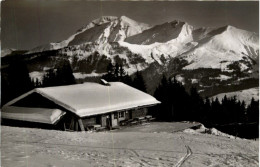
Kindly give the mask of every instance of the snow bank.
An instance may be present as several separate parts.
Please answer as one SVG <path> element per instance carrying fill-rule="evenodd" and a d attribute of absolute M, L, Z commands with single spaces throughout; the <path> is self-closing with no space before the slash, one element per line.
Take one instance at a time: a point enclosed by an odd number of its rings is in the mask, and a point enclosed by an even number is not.
<path fill-rule="evenodd" d="M 210 77 L 209 79 L 220 79 L 218 80 L 223 81 L 233 78 L 231 77 L 226 75 L 220 74 L 219 76 L 214 78 Z"/>
<path fill-rule="evenodd" d="M 234 139 L 235 137 L 231 135 L 229 135 L 225 133 L 221 132 L 214 128 L 206 128 L 202 123 L 199 128 L 194 130 L 195 129 L 186 129 L 182 132 L 193 134 L 197 134 L 199 133 L 206 134 L 204 133 L 213 135 L 218 136 L 222 136 Z"/>

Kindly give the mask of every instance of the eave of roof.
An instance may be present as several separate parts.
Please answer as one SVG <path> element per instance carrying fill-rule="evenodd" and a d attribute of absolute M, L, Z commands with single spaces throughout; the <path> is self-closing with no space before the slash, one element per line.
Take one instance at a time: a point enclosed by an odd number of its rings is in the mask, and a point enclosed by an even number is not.
<path fill-rule="evenodd" d="M 18 107 L 14 106 L 5 106 L 7 107 L 3 107 L 3 109 L 1 113 L 1 117 L 5 119 L 10 119 L 24 121 L 41 123 L 48 124 L 56 124 L 58 120 L 60 120 L 61 117 L 67 113 L 58 109 L 39 108 Z"/>

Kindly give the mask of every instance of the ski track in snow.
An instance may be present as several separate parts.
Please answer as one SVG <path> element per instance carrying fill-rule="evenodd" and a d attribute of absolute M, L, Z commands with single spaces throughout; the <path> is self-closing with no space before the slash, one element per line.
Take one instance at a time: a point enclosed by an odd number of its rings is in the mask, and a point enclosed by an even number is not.
<path fill-rule="evenodd" d="M 185 146 L 186 150 L 187 148 L 187 154 L 186 152 L 185 156 L 182 157 L 175 166 L 176 167 L 181 167 L 188 158 L 192 155 L 192 151 L 190 147 L 186 145 Z M 184 140 L 185 140 L 183 136 L 180 137 L 184 144 Z"/>
<path fill-rule="evenodd" d="M 178 160 L 178 162 L 175 166 L 175 167 L 179 167 L 182 166 L 183 163 L 192 155 L 192 151 L 189 146 L 185 145 L 185 146 L 187 150 L 187 152 L 184 157 L 181 158 L 179 162 Z"/>

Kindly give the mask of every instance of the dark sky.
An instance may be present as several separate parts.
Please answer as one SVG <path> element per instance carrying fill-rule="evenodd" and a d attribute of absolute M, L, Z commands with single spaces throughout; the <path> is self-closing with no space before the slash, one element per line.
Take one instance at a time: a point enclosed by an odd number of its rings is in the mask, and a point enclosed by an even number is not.
<path fill-rule="evenodd" d="M 76 1 L 69 0 L 65 1 L 51 0 L 6 0 L 1 3 L 1 14 L 2 48 L 30 49 L 43 44 L 60 41 L 65 39 L 92 20 L 104 15 L 108 15 L 119 16 L 124 15 L 137 21 L 147 23 L 151 25 L 161 24 L 168 21 L 172 21 L 176 19 L 185 21 L 196 27 L 217 27 L 229 24 L 239 28 L 259 33 L 259 5 L 257 1 L 253 2 L 240 2 L 236 1 L 230 2 L 204 2 L 200 1 L 192 2 L 149 1 L 143 2 L 131 1 L 112 2 L 98 1 Z"/>

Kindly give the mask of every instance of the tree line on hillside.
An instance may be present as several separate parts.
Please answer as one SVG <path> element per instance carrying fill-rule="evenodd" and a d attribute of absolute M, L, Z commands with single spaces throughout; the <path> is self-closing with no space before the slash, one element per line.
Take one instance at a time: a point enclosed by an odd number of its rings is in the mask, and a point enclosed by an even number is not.
<path fill-rule="evenodd" d="M 259 111 L 258 107 L 259 105 L 259 100 L 252 99 L 250 105 L 246 108 L 245 102 L 238 100 L 235 96 L 228 99 L 226 95 L 221 101 L 217 98 L 211 100 L 208 98 L 203 99 L 200 95 L 195 87 L 191 87 L 189 92 L 186 91 L 183 85 L 174 78 L 172 79 L 167 79 L 164 75 L 161 82 L 157 88 L 154 93 L 154 97 L 162 103 L 154 107 L 150 112 L 158 119 L 162 121 L 195 121 L 203 123 L 207 127 L 211 128 L 212 127 L 221 126 L 229 124 L 242 124 L 253 123 L 259 126 Z M 259 133 L 255 131 L 254 133 Z"/>
<path fill-rule="evenodd" d="M 146 85 L 141 72 L 139 71 L 136 72 L 133 79 L 126 73 L 122 65 L 117 63 L 114 65 L 111 63 L 109 63 L 107 67 L 107 72 L 106 74 L 102 76 L 102 78 L 109 82 L 114 82 L 119 81 L 131 86 L 144 92 L 147 92 Z"/>
<path fill-rule="evenodd" d="M 174 78 L 172 79 L 167 79 L 164 75 L 161 82 L 157 88 L 154 93 L 155 98 L 162 102 L 154 111 L 154 112 L 160 120 L 169 121 L 181 121 L 185 120 L 190 121 L 198 121 L 204 123 L 208 125 L 213 124 L 224 124 L 234 122 L 257 122 L 258 118 L 256 114 L 258 114 L 258 106 L 259 100 L 257 101 L 252 98 L 250 105 L 246 108 L 245 102 L 238 100 L 235 96 L 228 99 L 226 95 L 221 101 L 217 98 L 211 100 L 207 97 L 204 99 L 202 98 L 195 87 L 191 87 L 189 92 L 186 91 L 184 86 Z"/>

